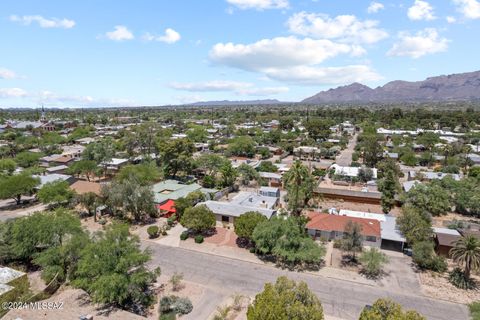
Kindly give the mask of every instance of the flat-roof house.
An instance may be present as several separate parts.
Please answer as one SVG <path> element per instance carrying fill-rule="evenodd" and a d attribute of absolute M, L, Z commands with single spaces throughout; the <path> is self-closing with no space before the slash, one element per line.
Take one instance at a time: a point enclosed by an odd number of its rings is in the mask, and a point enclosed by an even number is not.
<path fill-rule="evenodd" d="M 128 164 L 129 160 L 128 159 L 116 158 L 112 158 L 111 160 L 105 163 L 102 163 L 102 165 L 106 165 L 108 170 L 114 170 L 116 171 L 127 164 Z"/>
<path fill-rule="evenodd" d="M 312 212 L 308 214 L 310 221 L 306 223 L 306 228 L 309 235 L 316 239 L 334 240 L 342 238 L 345 228 L 349 222 L 358 223 L 361 227 L 361 232 L 363 239 L 363 244 L 366 246 L 377 247 L 381 247 L 381 228 L 379 220 L 353 217 L 327 214 Z"/>
<path fill-rule="evenodd" d="M 273 197 L 280 198 L 280 189 L 278 188 L 273 187 L 269 187 L 262 186 L 259 190 L 259 194 L 263 196 L 269 197 Z"/>
<path fill-rule="evenodd" d="M 206 205 L 216 216 L 217 222 L 230 223 L 234 223 L 234 219 L 245 213 L 251 211 L 257 211 L 269 219 L 276 214 L 276 208 L 280 198 L 270 196 L 266 196 L 255 192 L 241 192 L 232 198 L 230 202 L 212 201 L 205 201 L 196 205 Z"/>
<path fill-rule="evenodd" d="M 74 179 L 71 175 L 67 175 L 63 174 L 53 173 L 54 174 L 36 175 L 32 176 L 40 179 L 40 184 L 37 188 L 39 189 L 48 183 L 58 181 L 66 181 L 70 184 L 73 183 Z"/>
<path fill-rule="evenodd" d="M 359 172 L 361 168 L 362 167 L 355 167 L 341 166 L 337 164 L 334 164 L 329 167 L 335 170 L 335 175 L 345 176 L 352 177 L 358 177 Z M 371 168 L 373 175 L 373 179 L 377 179 L 377 169 L 375 168 Z"/>

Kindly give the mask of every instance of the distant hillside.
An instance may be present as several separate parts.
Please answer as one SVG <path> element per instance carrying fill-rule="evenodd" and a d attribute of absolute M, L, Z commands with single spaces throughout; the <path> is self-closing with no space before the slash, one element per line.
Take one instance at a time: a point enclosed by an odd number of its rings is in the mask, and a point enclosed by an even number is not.
<path fill-rule="evenodd" d="M 265 99 L 263 100 L 255 100 L 233 101 L 228 100 L 216 101 L 208 101 L 196 102 L 188 105 L 197 106 L 219 106 L 240 105 L 265 105 L 280 104 L 285 103 L 275 99 Z"/>
<path fill-rule="evenodd" d="M 412 82 L 396 80 L 374 89 L 359 83 L 355 83 L 321 92 L 302 101 L 303 103 L 316 104 L 342 102 L 358 103 L 363 102 L 436 102 L 459 101 L 467 101 L 480 100 L 480 71 L 474 72 L 439 76 L 427 78 L 425 81 Z"/>

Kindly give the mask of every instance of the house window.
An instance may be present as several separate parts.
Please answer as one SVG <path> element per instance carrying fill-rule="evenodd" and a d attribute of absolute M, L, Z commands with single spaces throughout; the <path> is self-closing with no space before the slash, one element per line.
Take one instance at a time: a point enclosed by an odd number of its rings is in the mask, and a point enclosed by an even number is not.
<path fill-rule="evenodd" d="M 222 215 L 222 222 L 227 222 L 228 223 L 230 219 L 229 220 L 229 216 Z"/>
<path fill-rule="evenodd" d="M 374 236 L 367 236 L 366 239 L 366 241 L 371 242 L 376 242 L 376 237 Z"/>

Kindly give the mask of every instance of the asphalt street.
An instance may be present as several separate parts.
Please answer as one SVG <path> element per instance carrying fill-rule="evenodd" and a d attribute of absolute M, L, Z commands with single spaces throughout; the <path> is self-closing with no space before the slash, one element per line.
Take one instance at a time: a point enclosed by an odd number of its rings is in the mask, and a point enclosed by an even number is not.
<path fill-rule="evenodd" d="M 290 272 L 266 265 L 262 265 L 173 247 L 169 247 L 155 244 L 148 244 L 154 254 L 151 263 L 152 267 L 160 266 L 163 274 L 168 276 L 176 272 L 182 272 L 186 280 L 202 285 L 212 294 L 212 298 L 217 299 L 221 296 L 227 297 L 237 292 L 253 296 L 262 290 L 265 282 L 274 282 L 280 275 L 286 275 L 291 279 L 305 281 L 321 300 L 326 314 L 348 320 L 358 319 L 359 314 L 365 305 L 372 304 L 377 298 L 390 298 L 407 308 L 417 310 L 429 319 L 436 320 L 465 320 L 469 319 L 467 306 L 429 298 L 421 296 L 419 292 L 412 292 L 408 294 L 389 291 L 388 288 L 383 288 L 360 284 L 345 280 L 333 279 L 307 273 Z"/>

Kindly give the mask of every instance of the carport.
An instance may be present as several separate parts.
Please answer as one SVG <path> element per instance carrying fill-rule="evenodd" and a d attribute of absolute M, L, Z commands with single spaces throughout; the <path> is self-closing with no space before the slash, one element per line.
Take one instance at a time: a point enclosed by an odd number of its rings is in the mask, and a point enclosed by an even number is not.
<path fill-rule="evenodd" d="M 381 247 L 382 249 L 403 252 L 404 245 L 406 240 L 402 233 L 398 230 L 396 222 L 396 217 L 385 215 L 385 221 L 381 221 L 381 239 L 382 237 Z"/>

